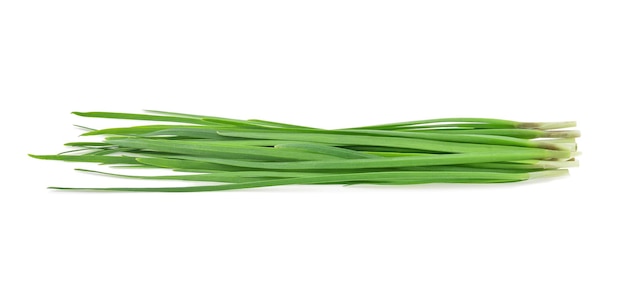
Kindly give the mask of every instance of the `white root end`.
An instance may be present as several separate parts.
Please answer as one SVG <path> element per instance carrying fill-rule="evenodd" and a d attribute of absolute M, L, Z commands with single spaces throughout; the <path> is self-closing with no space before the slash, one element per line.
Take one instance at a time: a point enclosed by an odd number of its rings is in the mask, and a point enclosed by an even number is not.
<path fill-rule="evenodd" d="M 560 129 L 565 128 L 576 127 L 576 122 L 574 121 L 564 121 L 562 122 L 523 122 L 518 125 L 519 128 L 534 129 L 545 130 Z"/>
<path fill-rule="evenodd" d="M 577 138 L 581 136 L 581 135 L 580 131 L 576 130 L 562 130 L 558 131 L 545 131 L 542 136 L 542 137 L 547 138 Z"/>
<path fill-rule="evenodd" d="M 537 140 L 538 142 L 555 143 L 576 143 L 576 142 L 575 138 L 545 138 L 543 139 Z"/>
<path fill-rule="evenodd" d="M 556 150 L 560 150 L 574 152 L 577 150 L 577 144 L 575 143 L 559 143 L 547 142 L 537 141 L 537 146 L 541 148 Z"/>
<path fill-rule="evenodd" d="M 542 178 L 550 178 L 555 177 L 564 176 L 569 174 L 569 171 L 566 169 L 559 169 L 555 170 L 551 170 L 534 172 L 529 173 L 529 179 Z"/>
<path fill-rule="evenodd" d="M 534 164 L 537 168 L 548 169 L 568 168 L 573 167 L 578 167 L 580 162 L 576 161 L 538 161 L 538 162 Z"/>

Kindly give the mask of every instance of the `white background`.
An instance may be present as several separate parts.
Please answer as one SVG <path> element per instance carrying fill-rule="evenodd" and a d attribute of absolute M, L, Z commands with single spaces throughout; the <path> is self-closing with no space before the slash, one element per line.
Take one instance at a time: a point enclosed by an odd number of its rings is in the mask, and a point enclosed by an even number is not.
<path fill-rule="evenodd" d="M 626 9 L 622 1 L 317 1 L 0 1 L 0 93 L 2 100 L 2 187 L 0 194 L 0 284 L 626 284 L 624 153 L 624 104 L 616 101 L 626 93 Z M 293 186 L 214 193 L 73 193 L 47 190 L 46 186 L 138 185 L 134 182 L 72 172 L 76 164 L 33 160 L 26 153 L 50 154 L 64 150 L 62 143 L 79 139 L 74 123 L 100 127 L 127 123 L 71 117 L 70 111 L 137 111 L 155 109 L 247 119 L 256 118 L 332 128 L 447 116 L 495 117 L 524 121 L 577 120 L 583 133 L 581 165 L 570 177 L 533 183 L 482 186 L 356 187 L 326 186 Z"/>

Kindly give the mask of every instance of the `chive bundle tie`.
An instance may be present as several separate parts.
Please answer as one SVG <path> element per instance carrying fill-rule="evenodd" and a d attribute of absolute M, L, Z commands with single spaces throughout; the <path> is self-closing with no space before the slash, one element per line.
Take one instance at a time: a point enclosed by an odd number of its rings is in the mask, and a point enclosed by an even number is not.
<path fill-rule="evenodd" d="M 102 142 L 72 142 L 65 144 L 73 149 L 57 155 L 30 155 L 37 159 L 77 162 L 89 162 L 114 166 L 169 169 L 175 171 L 173 175 L 150 176 L 130 175 L 83 169 L 77 171 L 126 178 L 152 180 L 173 180 L 207 182 L 204 186 L 144 188 L 79 188 L 49 187 L 53 189 L 164 192 L 190 192 L 227 190 L 297 184 L 336 184 L 349 185 L 360 184 L 401 185 L 435 183 L 494 183 L 517 182 L 538 178 L 568 175 L 567 168 L 576 166 L 577 145 L 575 139 L 580 136 L 575 122 L 524 122 L 484 118 L 448 118 L 424 120 L 331 130 L 260 120 L 242 120 L 148 110 L 148 114 L 138 114 L 103 112 L 74 112 L 77 116 L 101 118 L 154 121 L 160 124 L 94 130 L 87 128 L 83 136 L 103 136 Z"/>

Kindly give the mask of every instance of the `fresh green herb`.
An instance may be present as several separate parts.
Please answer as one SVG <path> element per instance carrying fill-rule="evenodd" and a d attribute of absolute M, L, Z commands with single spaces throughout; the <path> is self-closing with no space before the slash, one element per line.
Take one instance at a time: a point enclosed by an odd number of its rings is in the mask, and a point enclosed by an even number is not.
<path fill-rule="evenodd" d="M 330 130 L 262 120 L 243 120 L 158 111 L 147 111 L 151 114 L 136 114 L 105 112 L 74 112 L 80 117 L 156 121 L 161 124 L 102 129 L 81 128 L 87 131 L 83 136 L 104 136 L 101 142 L 70 142 L 65 145 L 73 149 L 54 155 L 30 155 L 37 159 L 97 163 L 118 168 L 150 168 L 169 169 L 184 174 L 153 176 L 142 176 L 81 169 L 76 169 L 82 172 L 132 179 L 197 181 L 211 183 L 203 186 L 147 188 L 78 188 L 50 187 L 65 190 L 83 190 L 185 192 L 229 190 L 295 184 L 364 184 L 397 185 L 435 183 L 493 183 L 516 182 L 537 178 L 567 175 L 567 168 L 578 166 L 576 139 L 581 134 L 576 130 L 567 129 L 575 126 L 575 122 L 549 122 L 533 123 L 484 118 L 445 118 Z"/>

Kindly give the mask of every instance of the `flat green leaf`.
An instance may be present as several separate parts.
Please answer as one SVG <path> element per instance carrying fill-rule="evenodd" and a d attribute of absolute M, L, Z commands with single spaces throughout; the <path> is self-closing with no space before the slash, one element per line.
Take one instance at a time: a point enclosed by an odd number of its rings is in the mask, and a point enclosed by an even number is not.
<path fill-rule="evenodd" d="M 29 154 L 31 157 L 44 160 L 57 160 L 71 162 L 90 162 L 106 164 L 138 164 L 135 157 L 115 156 L 110 156 L 88 155 L 37 155 Z"/>

